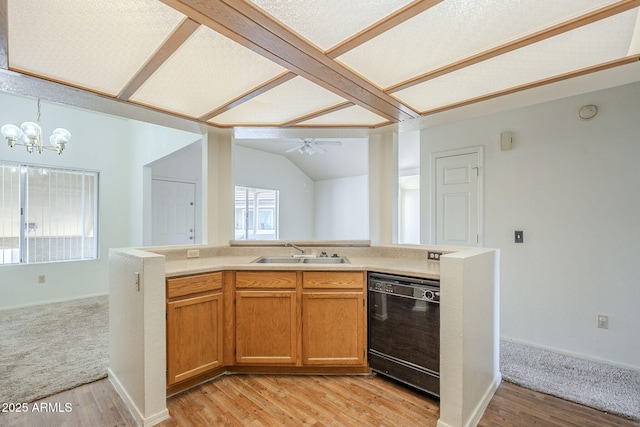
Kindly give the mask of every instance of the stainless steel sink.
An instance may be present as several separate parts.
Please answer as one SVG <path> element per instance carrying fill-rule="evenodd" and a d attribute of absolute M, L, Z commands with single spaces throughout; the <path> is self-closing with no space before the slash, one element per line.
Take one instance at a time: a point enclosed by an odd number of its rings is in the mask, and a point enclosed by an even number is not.
<path fill-rule="evenodd" d="M 302 263 L 303 258 L 284 257 L 280 257 L 272 256 L 274 257 L 266 256 L 262 256 L 250 262 L 253 263 L 289 263 L 287 264 L 294 263 Z"/>
<path fill-rule="evenodd" d="M 304 258 L 304 263 L 307 264 L 350 264 L 350 261 L 345 257 L 318 257 L 316 258 Z"/>
<path fill-rule="evenodd" d="M 262 256 L 250 262 L 253 263 L 263 263 L 274 264 L 281 263 L 292 264 L 296 263 L 313 264 L 348 264 L 351 262 L 345 257 L 294 257 L 272 256 Z"/>

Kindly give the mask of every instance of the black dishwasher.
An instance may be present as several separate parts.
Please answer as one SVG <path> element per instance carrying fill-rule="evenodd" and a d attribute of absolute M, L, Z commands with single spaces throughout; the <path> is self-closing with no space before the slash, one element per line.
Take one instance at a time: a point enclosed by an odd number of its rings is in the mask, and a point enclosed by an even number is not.
<path fill-rule="evenodd" d="M 370 367 L 375 372 L 387 376 L 433 395 L 439 397 L 440 315 L 439 310 L 440 306 L 439 302 L 440 292 L 439 281 L 376 273 L 368 273 L 368 351 Z"/>

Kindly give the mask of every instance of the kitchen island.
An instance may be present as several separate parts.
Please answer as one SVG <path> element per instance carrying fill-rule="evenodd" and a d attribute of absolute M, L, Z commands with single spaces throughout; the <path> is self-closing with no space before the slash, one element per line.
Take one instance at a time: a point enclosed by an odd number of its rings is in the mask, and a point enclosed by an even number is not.
<path fill-rule="evenodd" d="M 348 257 L 350 264 L 262 264 L 250 262 L 262 256 L 290 256 L 292 249 L 280 243 L 235 244 L 227 246 L 199 246 L 132 249 L 111 249 L 110 254 L 110 379 L 140 425 L 152 425 L 168 417 L 166 408 L 167 332 L 165 320 L 166 295 L 165 286 L 166 278 L 178 278 L 196 274 L 222 272 L 293 272 L 303 270 L 313 272 L 378 272 L 441 280 L 441 399 L 440 426 L 476 425 L 500 382 L 498 366 L 498 296 L 499 266 L 498 251 L 490 249 L 390 245 L 386 246 L 369 246 L 367 242 L 294 242 L 310 252 L 333 254 Z M 427 259 L 430 250 L 444 253 L 439 262 Z M 193 256 L 196 248 L 199 257 L 187 258 L 187 250 Z M 290 366 L 302 363 L 293 361 Z"/>

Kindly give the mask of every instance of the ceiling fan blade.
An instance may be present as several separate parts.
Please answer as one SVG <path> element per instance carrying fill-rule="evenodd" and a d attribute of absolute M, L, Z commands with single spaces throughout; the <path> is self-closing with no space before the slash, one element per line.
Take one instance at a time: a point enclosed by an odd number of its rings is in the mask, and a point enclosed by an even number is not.
<path fill-rule="evenodd" d="M 324 154 L 328 151 L 326 150 L 320 146 L 316 144 L 313 144 L 313 147 L 312 147 L 314 151 L 319 153 L 320 154 Z"/>
<path fill-rule="evenodd" d="M 342 144 L 342 142 L 338 141 L 315 141 L 314 144 L 321 145 L 328 145 L 341 146 Z"/>
<path fill-rule="evenodd" d="M 297 150 L 300 151 L 300 148 L 301 150 L 303 146 L 304 148 L 304 144 L 300 144 L 302 145 L 299 145 L 288 150 L 286 150 L 286 154 L 287 153 L 293 152 Z"/>

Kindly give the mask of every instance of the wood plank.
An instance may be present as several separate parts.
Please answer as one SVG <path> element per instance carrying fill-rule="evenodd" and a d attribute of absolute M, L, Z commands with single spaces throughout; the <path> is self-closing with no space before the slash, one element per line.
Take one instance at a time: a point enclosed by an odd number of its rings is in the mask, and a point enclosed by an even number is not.
<path fill-rule="evenodd" d="M 394 93 L 463 68 L 498 56 L 578 28 L 618 14 L 640 6 L 640 0 L 623 0 L 616 3 L 567 21 L 539 31 L 516 40 L 488 50 L 423 74 L 392 86 L 385 89 L 386 93 Z"/>
<path fill-rule="evenodd" d="M 290 127 L 298 124 L 302 122 L 310 120 L 314 118 L 318 117 L 350 107 L 354 105 L 352 102 L 347 101 L 337 105 L 326 108 L 297 118 L 281 124 L 280 127 Z"/>
<path fill-rule="evenodd" d="M 296 74 L 287 71 L 284 73 L 245 93 L 223 105 L 209 112 L 198 118 L 198 120 L 204 121 L 208 121 L 221 114 L 270 90 L 296 77 Z"/>
<path fill-rule="evenodd" d="M 437 400 L 377 376 L 345 376 L 231 375 L 211 381 L 169 398 L 166 403 L 172 418 L 159 423 L 159 427 L 198 427 L 206 425 L 244 426 L 257 425 L 275 425 L 276 421 L 268 416 L 264 408 L 275 405 L 268 411 L 286 413 L 285 425 L 336 425 L 338 419 L 344 422 L 346 418 L 338 418 L 340 410 L 345 410 L 350 420 L 355 412 L 360 415 L 357 425 L 376 425 L 436 426 L 439 415 L 439 404 Z M 526 426 L 564 427 L 574 425 L 585 427 L 639 427 L 640 423 L 527 389 L 504 381 L 495 394 L 478 426 L 483 427 L 503 427 Z M 37 402 L 70 403 L 74 409 L 64 413 L 29 412 L 25 413 L 0 413 L 0 425 L 14 427 L 82 426 L 87 425 L 133 427 L 137 424 L 107 378 L 47 398 Z M 259 405 L 243 396 L 245 390 L 259 401 Z"/>
<path fill-rule="evenodd" d="M 508 382 L 503 382 L 494 396 L 478 426 L 483 427 L 498 427 L 539 425 L 547 427 L 590 427 L 613 426 L 625 427 L 640 426 L 640 423 L 610 414 L 549 395 L 530 390 Z"/>
<path fill-rule="evenodd" d="M 157 70 L 161 65 L 175 53 L 178 49 L 197 29 L 200 25 L 196 22 L 186 17 L 165 41 L 154 53 L 141 68 L 129 81 L 117 96 L 118 99 L 125 100 L 129 99 Z"/>
<path fill-rule="evenodd" d="M 593 66 L 547 78 L 488 94 L 439 107 L 421 112 L 422 115 L 430 115 L 464 106 L 507 95 L 550 84 L 593 73 L 640 61 L 640 55 L 633 55 L 633 56 L 622 58 Z"/>
<path fill-rule="evenodd" d="M 363 44 L 377 36 L 423 12 L 441 2 L 443 0 L 417 0 L 407 5 L 395 12 L 361 31 L 326 51 L 326 55 L 331 58 L 335 58 Z"/>
<path fill-rule="evenodd" d="M 354 103 L 359 105 L 393 122 L 418 117 L 417 113 L 341 64 L 329 58 L 320 50 L 251 4 L 241 0 L 213 0 L 206 2 L 198 0 L 161 0 L 166 4 L 188 16 L 192 19 L 215 30 L 257 53 Z"/>

